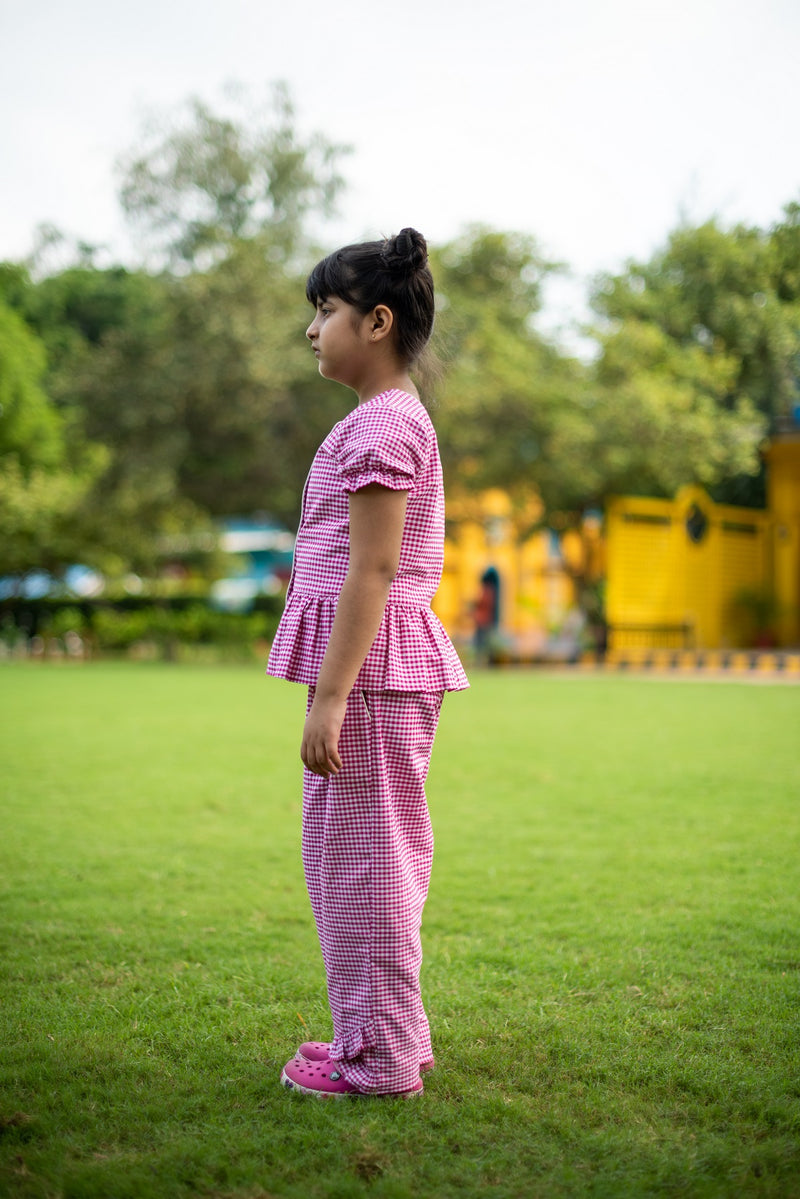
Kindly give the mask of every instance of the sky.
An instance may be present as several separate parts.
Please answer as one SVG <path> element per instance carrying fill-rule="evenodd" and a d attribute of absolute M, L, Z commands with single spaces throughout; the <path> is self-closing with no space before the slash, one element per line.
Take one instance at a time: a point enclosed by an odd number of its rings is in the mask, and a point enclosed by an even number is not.
<path fill-rule="evenodd" d="M 192 95 L 224 110 L 230 85 L 242 85 L 254 102 L 266 102 L 276 81 L 287 82 L 300 129 L 353 147 L 341 166 L 347 182 L 336 221 L 318 226 L 324 248 L 416 225 L 434 244 L 450 240 L 475 223 L 532 234 L 546 256 L 568 264 L 571 275 L 547 294 L 552 329 L 566 329 L 581 313 L 591 277 L 653 254 L 682 220 L 771 225 L 800 193 L 800 5 L 797 0 L 452 0 L 332 0 L 324 4 L 253 0 L 0 0 L 0 258 L 22 258 L 31 250 L 37 225 L 47 222 L 88 243 L 105 245 L 111 258 L 134 262 L 137 252 L 120 211 L 115 162 L 139 140 L 145 119 L 174 112 Z"/>

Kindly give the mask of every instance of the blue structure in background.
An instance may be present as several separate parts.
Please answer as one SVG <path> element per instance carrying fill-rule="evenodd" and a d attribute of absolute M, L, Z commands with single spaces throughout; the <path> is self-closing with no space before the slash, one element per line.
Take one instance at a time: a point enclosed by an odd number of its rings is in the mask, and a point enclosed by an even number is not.
<path fill-rule="evenodd" d="M 223 552 L 238 556 L 242 565 L 235 573 L 214 583 L 211 589 L 211 601 L 215 607 L 230 611 L 247 611 L 258 595 L 275 594 L 280 591 L 291 572 L 294 538 L 293 534 L 266 518 L 244 517 L 227 519 L 221 526 L 220 546 Z"/>

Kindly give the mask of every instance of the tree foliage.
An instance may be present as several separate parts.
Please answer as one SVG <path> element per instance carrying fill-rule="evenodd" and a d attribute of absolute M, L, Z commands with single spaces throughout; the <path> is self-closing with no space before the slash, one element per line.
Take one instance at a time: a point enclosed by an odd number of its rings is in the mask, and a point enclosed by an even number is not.
<path fill-rule="evenodd" d="M 438 318 L 437 345 L 445 363 L 446 377 L 435 413 L 444 465 L 451 487 L 470 490 L 499 485 L 511 491 L 523 511 L 535 491 L 550 508 L 562 506 L 570 497 L 562 463 L 555 461 L 551 447 L 561 421 L 580 418 L 580 402 L 585 384 L 583 368 L 537 332 L 534 321 L 540 308 L 543 280 L 556 266 L 544 260 L 532 238 L 475 227 L 457 240 L 434 252 L 432 258 L 442 310 Z"/>
<path fill-rule="evenodd" d="M 19 315 L 0 296 L 0 460 L 12 456 L 22 469 L 52 465 L 59 461 L 63 452 L 61 429 L 57 414 L 42 386 L 46 360 L 44 345 Z"/>
<path fill-rule="evenodd" d="M 260 244 L 243 242 L 212 270 L 189 277 L 174 293 L 173 368 L 177 390 L 183 400 L 186 450 L 179 467 L 180 490 L 200 506 L 218 515 L 265 509 L 293 526 L 298 516 L 301 487 L 316 448 L 334 420 L 345 413 L 348 399 L 322 384 L 303 332 L 309 319 L 304 293 L 304 277 L 288 270 L 278 271 L 266 262 Z"/>
<path fill-rule="evenodd" d="M 0 574 L 20 575 L 38 566 L 56 570 L 81 556 L 86 558 L 85 518 L 87 498 L 104 462 L 102 450 L 70 438 L 70 423 L 58 410 L 44 390 L 46 356 L 43 342 L 19 314 L 0 297 Z M 0 279 L 3 293 L 15 295 L 26 285 L 24 271 L 5 268 Z"/>
<path fill-rule="evenodd" d="M 269 234 L 269 245 L 279 262 L 287 260 L 302 246 L 308 213 L 330 215 L 344 182 L 337 163 L 346 150 L 316 133 L 304 140 L 297 130 L 294 109 L 285 86 L 276 85 L 268 111 L 223 116 L 195 97 L 175 120 L 155 122 L 146 133 L 143 143 L 120 160 L 122 207 L 144 236 L 174 266 L 204 267 L 221 260 L 235 243 Z"/>
<path fill-rule="evenodd" d="M 15 456 L 9 454 L 0 459 L 0 574 L 20 576 L 31 570 L 44 569 L 57 573 L 70 563 L 81 562 L 102 566 L 108 565 L 108 557 L 88 530 L 89 499 L 94 481 L 104 462 L 101 451 L 95 448 L 93 453 L 85 448 L 79 469 L 63 466 L 48 469 L 38 466 L 26 471 Z"/>
<path fill-rule="evenodd" d="M 129 212 L 158 241 L 173 270 L 98 269 L 88 247 L 79 247 L 74 263 L 36 280 L 23 268 L 7 268 L 8 317 L 21 348 L 17 357 L 3 353 L 7 374 L 27 362 L 30 376 L 24 414 L 30 426 L 51 416 L 55 429 L 67 432 L 73 490 L 51 486 L 51 493 L 73 517 L 72 555 L 80 529 L 83 561 L 151 568 L 161 534 L 207 524 L 209 517 L 262 510 L 293 523 L 297 518 L 301 486 L 315 446 L 345 405 L 322 386 L 302 335 L 307 319 L 299 255 L 310 252 L 304 225 L 310 206 L 328 211 L 342 182 L 335 167 L 341 151 L 317 135 L 304 140 L 297 134 L 288 97 L 278 88 L 268 120 L 257 126 L 218 116 L 199 101 L 189 105 L 188 119 L 129 156 L 122 197 Z M 12 472 L 7 477 L 8 510 L 29 542 L 35 531 L 51 564 L 57 559 L 56 537 L 45 529 L 42 477 L 25 505 L 24 480 Z M 43 457 L 47 440 L 42 428 L 26 439 Z M 48 396 L 36 409 L 36 380 L 40 375 Z M 48 244 L 60 239 L 50 230 Z"/>
<path fill-rule="evenodd" d="M 337 167 L 345 150 L 316 133 L 304 139 L 297 130 L 293 109 L 284 87 L 275 88 L 271 107 L 254 118 L 220 116 L 198 101 L 191 101 L 183 122 L 151 137 L 124 164 L 122 204 L 138 224 L 156 238 L 176 271 L 170 276 L 168 361 L 157 368 L 170 397 L 169 427 L 176 447 L 173 456 L 177 489 L 187 500 L 216 515 L 264 509 L 293 524 L 298 515 L 300 487 L 317 442 L 344 407 L 322 389 L 302 335 L 307 319 L 304 296 L 305 269 L 314 253 L 306 229 L 309 214 L 330 215 L 343 182 Z"/>
<path fill-rule="evenodd" d="M 663 250 L 646 263 L 632 263 L 623 274 L 601 279 L 593 302 L 604 323 L 596 330 L 601 350 L 595 373 L 593 460 L 599 486 L 672 494 L 681 483 L 701 482 L 730 502 L 761 501 L 759 449 L 767 433 L 773 432 L 797 401 L 800 360 L 800 209 L 795 204 L 786 209 L 785 220 L 767 232 L 743 226 L 724 231 L 715 221 L 674 231 Z"/>

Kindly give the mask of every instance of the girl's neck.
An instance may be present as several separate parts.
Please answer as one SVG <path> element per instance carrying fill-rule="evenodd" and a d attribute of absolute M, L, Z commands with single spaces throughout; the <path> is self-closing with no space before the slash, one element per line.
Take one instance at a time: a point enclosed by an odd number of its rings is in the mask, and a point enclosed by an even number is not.
<path fill-rule="evenodd" d="M 390 372 L 382 371 L 365 380 L 354 389 L 358 397 L 358 405 L 362 404 L 387 391 L 394 390 L 403 391 L 419 399 L 419 393 L 407 370 L 400 368 L 396 371 Z"/>

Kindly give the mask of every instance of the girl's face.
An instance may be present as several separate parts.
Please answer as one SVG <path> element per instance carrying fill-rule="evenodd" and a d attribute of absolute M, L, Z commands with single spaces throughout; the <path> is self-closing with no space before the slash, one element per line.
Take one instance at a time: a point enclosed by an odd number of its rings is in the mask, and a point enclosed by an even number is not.
<path fill-rule="evenodd" d="M 371 339 L 371 318 L 360 313 L 351 305 L 335 297 L 318 300 L 316 314 L 306 333 L 318 361 L 320 374 L 324 377 L 341 383 L 358 390 L 358 382 L 363 376 L 368 359 L 368 350 Z"/>

